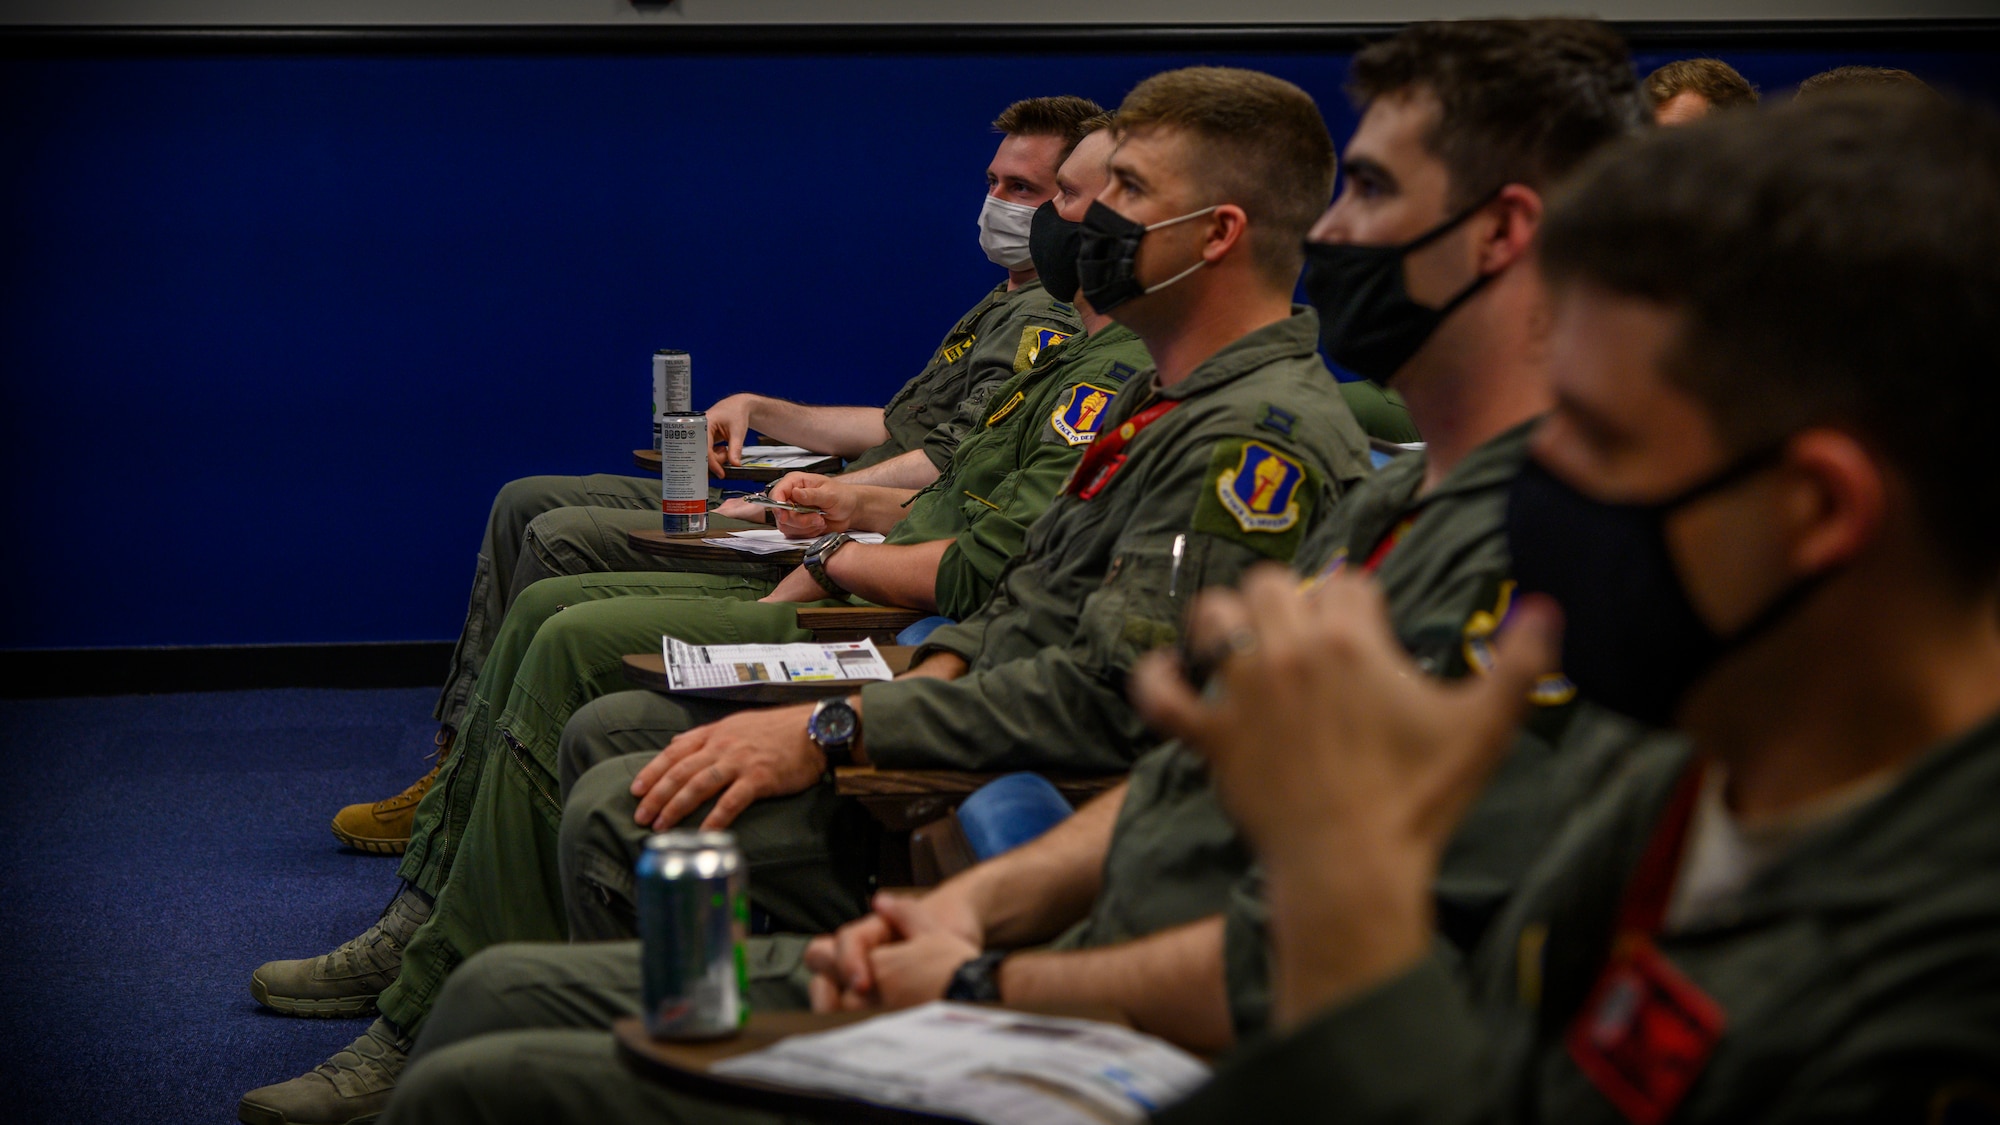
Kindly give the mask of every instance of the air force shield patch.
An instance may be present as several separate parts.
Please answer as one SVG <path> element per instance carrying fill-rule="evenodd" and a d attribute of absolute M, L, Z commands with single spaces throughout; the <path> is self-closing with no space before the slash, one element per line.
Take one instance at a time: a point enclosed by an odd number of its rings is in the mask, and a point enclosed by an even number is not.
<path fill-rule="evenodd" d="M 1305 471 L 1299 463 L 1260 442 L 1252 441 L 1244 444 L 1235 467 L 1217 475 L 1216 490 L 1223 507 L 1244 532 L 1279 533 L 1289 531 L 1300 522 L 1301 510 L 1294 495 L 1305 477 Z"/>
<path fill-rule="evenodd" d="M 1023 329 L 1018 348 L 1013 370 L 1017 374 L 1032 366 L 1043 351 L 1067 339 L 1071 335 L 1054 328 L 1029 325 Z"/>
<path fill-rule="evenodd" d="M 1051 427 L 1066 444 L 1072 447 L 1089 444 L 1094 440 L 1106 411 L 1117 395 L 1118 390 L 1099 387 L 1088 383 L 1082 383 L 1070 388 L 1066 396 L 1058 404 L 1050 416 Z"/>

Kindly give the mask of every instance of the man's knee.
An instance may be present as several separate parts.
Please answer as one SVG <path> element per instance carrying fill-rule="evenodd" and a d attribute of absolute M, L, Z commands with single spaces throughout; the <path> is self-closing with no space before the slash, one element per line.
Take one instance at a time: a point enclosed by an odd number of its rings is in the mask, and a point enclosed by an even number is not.
<path fill-rule="evenodd" d="M 487 1032 L 524 1024 L 510 1014 L 506 1000 L 509 989 L 522 981 L 535 979 L 539 970 L 532 946 L 504 944 L 483 949 L 463 962 L 446 979 L 434 1007 L 419 1031 L 415 1052 L 422 1056 Z"/>

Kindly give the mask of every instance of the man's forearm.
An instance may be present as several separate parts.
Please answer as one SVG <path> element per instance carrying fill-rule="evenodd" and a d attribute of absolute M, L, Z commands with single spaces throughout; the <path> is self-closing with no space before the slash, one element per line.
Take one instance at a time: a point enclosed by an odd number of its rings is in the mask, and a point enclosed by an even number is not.
<path fill-rule="evenodd" d="M 903 489 L 921 489 L 936 479 L 940 472 L 923 450 L 913 450 L 874 465 L 841 474 L 838 479 L 844 483 L 871 485 Z"/>
<path fill-rule="evenodd" d="M 982 924 L 988 946 L 1011 949 L 1048 940 L 1085 916 L 1100 891 L 1104 859 L 1128 786 L 1122 784 L 1092 801 L 1035 840 L 963 872 L 939 888 L 939 892 L 965 896 Z"/>
<path fill-rule="evenodd" d="M 1234 1040 L 1223 971 L 1223 918 L 1217 915 L 1116 945 L 1083 950 L 1027 952 L 1011 956 L 1001 964 L 999 980 L 1002 1000 L 1011 1005 L 1104 1005 L 1122 1012 L 1135 1027 L 1198 1053 L 1215 1054 L 1232 1047 Z"/>
<path fill-rule="evenodd" d="M 852 458 L 888 439 L 882 410 L 876 407 L 807 405 L 774 398 L 759 397 L 751 415 L 751 426 L 760 434 L 784 444 L 796 445 L 813 451 Z"/>
<path fill-rule="evenodd" d="M 845 590 L 879 605 L 895 606 L 932 612 L 936 609 L 936 578 L 939 561 L 951 544 L 950 539 L 910 545 L 872 544 L 853 543 L 842 547 L 826 563 L 827 575 Z"/>
<path fill-rule="evenodd" d="M 851 486 L 848 493 L 854 505 L 853 518 L 848 522 L 851 528 L 870 532 L 887 533 L 908 514 L 910 502 L 916 493 L 915 489 L 854 482 L 843 479 L 839 483 Z"/>

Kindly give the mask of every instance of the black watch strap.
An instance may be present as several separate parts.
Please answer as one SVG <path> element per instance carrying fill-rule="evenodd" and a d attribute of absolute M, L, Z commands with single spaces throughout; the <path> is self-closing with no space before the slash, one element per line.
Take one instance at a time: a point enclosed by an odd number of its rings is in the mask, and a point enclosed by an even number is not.
<path fill-rule="evenodd" d="M 804 555 L 803 566 L 815 581 L 833 597 L 847 597 L 848 593 L 833 580 L 825 569 L 825 562 L 838 548 L 853 540 L 843 532 L 835 532 L 822 537 L 812 543 Z"/>
<path fill-rule="evenodd" d="M 995 1003 L 1001 1000 L 997 968 L 1007 955 L 1007 951 L 996 950 L 987 952 L 964 963 L 955 971 L 943 998 L 954 1001 Z"/>

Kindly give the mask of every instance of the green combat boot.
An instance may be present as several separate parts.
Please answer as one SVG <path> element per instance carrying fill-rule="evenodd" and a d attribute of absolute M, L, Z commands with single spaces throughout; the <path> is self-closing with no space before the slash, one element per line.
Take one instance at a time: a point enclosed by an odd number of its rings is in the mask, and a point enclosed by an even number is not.
<path fill-rule="evenodd" d="M 376 1120 L 384 1109 L 406 1062 L 412 1043 L 385 1020 L 377 1018 L 359 1038 L 310 1071 L 291 1080 L 250 1091 L 239 1102 L 238 1118 L 247 1125 L 363 1125 Z"/>
<path fill-rule="evenodd" d="M 256 1002 L 287 1015 L 318 1018 L 351 1017 L 375 1013 L 375 998 L 395 979 L 400 969 L 402 950 L 431 913 L 431 903 L 407 883 L 375 922 L 359 935 L 327 954 L 309 959 L 266 962 L 252 973 L 251 992 Z"/>
<path fill-rule="evenodd" d="M 418 805 L 435 781 L 451 753 L 455 735 L 452 727 L 442 727 L 434 738 L 433 765 L 427 773 L 395 796 L 381 800 L 347 805 L 337 812 L 331 824 L 332 832 L 341 843 L 358 850 L 383 855 L 401 855 L 406 851 Z"/>

